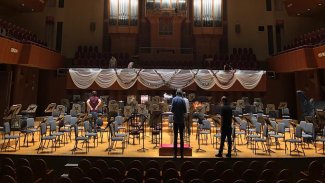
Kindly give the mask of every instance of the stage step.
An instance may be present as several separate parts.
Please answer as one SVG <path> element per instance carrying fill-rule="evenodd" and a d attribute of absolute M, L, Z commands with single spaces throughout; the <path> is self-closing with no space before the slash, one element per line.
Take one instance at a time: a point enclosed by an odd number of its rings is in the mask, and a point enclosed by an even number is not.
<path fill-rule="evenodd" d="M 159 156 L 172 156 L 174 155 L 174 151 L 173 144 L 162 144 L 159 149 Z M 189 144 L 184 144 L 184 156 L 192 156 L 192 147 L 189 146 Z M 180 144 L 178 144 L 178 155 L 180 155 Z"/>

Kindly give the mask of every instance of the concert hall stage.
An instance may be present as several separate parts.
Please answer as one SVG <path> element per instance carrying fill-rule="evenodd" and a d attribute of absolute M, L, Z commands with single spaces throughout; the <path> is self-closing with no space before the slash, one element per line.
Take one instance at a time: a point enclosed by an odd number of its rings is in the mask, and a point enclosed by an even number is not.
<path fill-rule="evenodd" d="M 99 144 L 94 149 L 93 144 L 93 140 L 91 139 L 89 144 L 90 146 L 88 154 L 80 151 L 76 153 L 72 154 L 72 150 L 74 146 L 74 135 L 72 132 L 72 140 L 66 144 L 56 148 L 55 152 L 49 152 L 50 149 L 46 149 L 42 152 L 37 153 L 37 149 L 39 145 L 39 133 L 35 133 L 35 144 L 30 142 L 28 147 L 23 146 L 23 135 L 20 140 L 22 146 L 14 152 L 11 148 L 9 152 L 1 151 L 0 155 L 26 155 L 49 156 L 84 157 L 119 157 L 142 158 L 172 158 L 172 156 L 159 156 L 159 148 L 155 148 L 156 144 L 151 143 L 151 131 L 148 127 L 145 134 L 144 145 L 145 151 L 137 151 L 143 147 L 142 136 L 140 140 L 140 145 L 138 139 L 135 139 L 135 145 L 133 145 L 133 141 L 130 137 L 130 144 L 127 144 L 123 154 L 120 148 L 122 143 L 118 142 L 117 149 L 109 153 L 107 150 L 108 146 L 107 135 L 104 133 L 103 143 L 99 138 Z M 262 151 L 261 145 L 260 144 L 256 155 L 251 148 L 246 146 L 246 141 L 243 137 L 243 145 L 240 139 L 239 144 L 236 139 L 236 149 L 238 149 L 237 156 L 233 150 L 232 158 L 305 158 L 303 157 L 312 158 L 324 158 L 325 156 L 322 152 L 322 145 L 319 141 L 317 144 L 317 154 L 312 144 L 308 145 L 304 148 L 305 156 L 301 153 L 299 155 L 294 152 L 290 157 L 289 151 L 285 152 L 285 144 L 282 139 L 279 139 L 280 145 L 280 149 L 275 149 L 275 145 L 271 143 L 271 153 L 269 155 Z M 207 145 L 205 140 L 200 146 L 203 151 L 196 151 L 199 147 L 196 137 L 196 126 L 194 121 L 194 131 L 190 137 L 190 145 L 192 148 L 192 156 L 185 156 L 185 158 L 215 158 L 216 151 L 220 148 L 218 143 L 217 150 L 211 143 L 211 139 L 215 133 L 215 129 L 212 128 L 211 138 L 209 134 L 208 136 Z M 164 125 L 163 132 L 163 139 L 162 144 L 172 144 L 173 139 L 172 132 L 168 125 Z M 286 138 L 290 139 L 290 134 L 286 132 Z M 3 136 L 1 136 L 0 143 L 3 144 Z M 224 155 L 226 151 L 227 146 L 225 145 Z M 31 141 L 31 136 L 29 138 Z M 79 144 L 80 148 L 81 144 Z M 288 147 L 289 149 L 289 142 Z"/>

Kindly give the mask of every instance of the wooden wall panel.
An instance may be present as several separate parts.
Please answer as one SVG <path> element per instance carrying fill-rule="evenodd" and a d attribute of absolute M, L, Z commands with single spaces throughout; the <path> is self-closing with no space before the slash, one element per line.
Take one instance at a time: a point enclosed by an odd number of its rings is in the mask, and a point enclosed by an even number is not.
<path fill-rule="evenodd" d="M 316 68 L 316 63 L 314 57 L 314 50 L 311 48 L 303 48 L 301 49 L 300 49 L 284 53 L 274 56 L 268 60 L 269 70 L 271 70 L 277 72 L 288 72 L 299 71 Z"/>
<path fill-rule="evenodd" d="M 0 63 L 11 64 L 18 64 L 22 51 L 22 46 L 24 46 L 20 43 L 6 38 L 0 37 Z"/>
<path fill-rule="evenodd" d="M 21 56 L 20 64 L 22 64 L 43 69 L 55 69 L 63 67 L 63 63 L 64 59 L 63 56 L 56 52 L 31 44 L 24 44 L 23 49 L 22 58 Z"/>
<path fill-rule="evenodd" d="M 21 66 L 17 66 L 15 69 L 14 75 L 12 98 L 12 104 L 22 104 L 22 109 L 26 109 L 30 104 L 37 104 L 38 87 L 39 69 L 30 67 Z"/>
<path fill-rule="evenodd" d="M 316 47 L 312 50 L 314 50 L 314 56 L 316 60 L 317 66 L 319 68 L 325 68 L 325 45 L 320 46 Z"/>

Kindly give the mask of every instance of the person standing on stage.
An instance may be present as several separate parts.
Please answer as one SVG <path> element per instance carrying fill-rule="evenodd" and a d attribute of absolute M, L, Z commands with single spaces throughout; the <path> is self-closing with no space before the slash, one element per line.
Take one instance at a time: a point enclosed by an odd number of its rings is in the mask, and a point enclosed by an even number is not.
<path fill-rule="evenodd" d="M 228 146 L 228 152 L 226 156 L 226 157 L 231 158 L 232 142 L 231 136 L 232 134 L 232 110 L 230 106 L 226 97 L 224 95 L 221 99 L 221 101 L 223 105 L 221 109 L 221 123 L 222 121 L 221 130 L 221 140 L 219 152 L 216 156 L 217 157 L 222 157 L 223 150 L 224 146 L 225 139 L 227 136 Z"/>
<path fill-rule="evenodd" d="M 98 117 L 98 108 L 102 103 L 101 99 L 97 96 L 97 92 L 96 91 L 92 91 L 91 96 L 87 101 L 87 106 L 89 107 L 91 115 L 92 116 L 91 119 L 92 128 L 94 129 L 94 132 L 97 132 L 97 126 L 96 122 Z"/>
<path fill-rule="evenodd" d="M 176 94 L 177 95 L 173 98 L 172 103 L 171 112 L 173 113 L 173 117 L 174 123 L 173 122 L 174 134 L 174 158 L 178 157 L 177 156 L 177 148 L 178 130 L 180 134 L 180 148 L 181 158 L 183 158 L 184 144 L 183 134 L 185 126 L 184 121 L 184 115 L 186 112 L 186 105 L 182 95 L 183 94 L 181 89 L 177 89 Z"/>
<path fill-rule="evenodd" d="M 184 92 L 183 92 L 183 98 L 185 102 L 186 108 L 186 114 L 184 115 L 185 119 L 185 123 L 187 130 L 189 136 L 190 134 L 191 131 L 190 130 L 191 125 L 189 120 L 189 116 L 190 108 L 189 101 L 186 97 L 186 93 Z"/>

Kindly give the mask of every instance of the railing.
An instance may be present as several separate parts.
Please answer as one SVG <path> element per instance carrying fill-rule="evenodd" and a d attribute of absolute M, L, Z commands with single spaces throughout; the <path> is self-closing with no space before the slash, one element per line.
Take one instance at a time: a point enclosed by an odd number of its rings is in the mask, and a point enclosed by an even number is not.
<path fill-rule="evenodd" d="M 193 48 L 179 48 L 163 47 L 140 47 L 139 49 L 139 53 L 146 53 L 151 54 L 149 53 L 162 54 L 167 53 L 174 54 L 178 53 L 183 54 L 193 54 Z"/>

